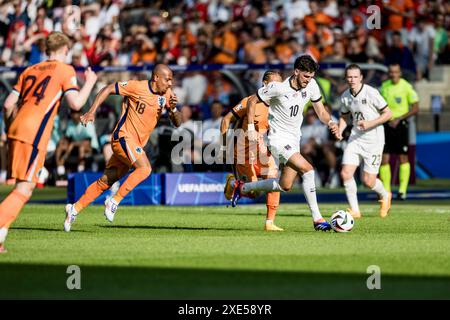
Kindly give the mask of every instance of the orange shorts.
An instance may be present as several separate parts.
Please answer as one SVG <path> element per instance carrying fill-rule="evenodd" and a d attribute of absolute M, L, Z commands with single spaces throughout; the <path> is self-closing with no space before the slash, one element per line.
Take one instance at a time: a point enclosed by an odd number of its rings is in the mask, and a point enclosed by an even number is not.
<path fill-rule="evenodd" d="M 258 161 L 252 164 L 251 163 L 243 164 L 239 164 L 235 165 L 235 168 L 238 179 L 243 180 L 247 182 L 253 182 L 258 181 L 258 177 L 267 178 L 278 178 L 278 169 L 274 160 L 271 155 L 266 163 L 261 163 L 261 161 Z"/>
<path fill-rule="evenodd" d="M 45 162 L 46 150 L 39 150 L 32 145 L 18 140 L 12 139 L 9 144 L 9 157 L 11 172 L 11 177 L 16 179 L 20 181 L 37 182 L 39 174 Z"/>
<path fill-rule="evenodd" d="M 106 165 L 106 169 L 115 168 L 118 170 L 119 176 L 122 176 L 130 170 L 134 163 L 137 159 L 145 153 L 142 147 L 132 139 L 122 137 L 117 140 L 112 141 L 111 146 L 112 146 L 113 154 L 111 158 Z"/>

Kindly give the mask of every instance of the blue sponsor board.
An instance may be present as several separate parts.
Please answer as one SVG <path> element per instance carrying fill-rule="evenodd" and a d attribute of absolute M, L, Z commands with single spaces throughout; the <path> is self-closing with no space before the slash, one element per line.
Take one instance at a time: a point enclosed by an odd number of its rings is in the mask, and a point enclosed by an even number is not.
<path fill-rule="evenodd" d="M 224 196 L 223 191 L 227 173 L 170 173 L 166 174 L 153 174 L 140 184 L 125 197 L 121 203 L 125 205 L 158 205 L 162 204 L 171 205 L 229 205 L 230 203 Z M 101 173 L 77 173 L 69 176 L 68 196 L 66 201 L 73 203 L 79 199 L 89 185 L 101 176 Z M 450 199 L 450 190 L 446 190 L 412 190 L 408 192 L 408 199 Z M 322 192 L 319 190 L 317 194 L 319 203 L 335 202 L 346 203 L 346 197 L 344 191 L 328 192 Z M 280 203 L 305 203 L 305 199 L 301 190 L 296 190 L 298 191 L 282 193 Z M 376 193 L 369 191 L 359 191 L 358 195 L 359 201 L 368 201 L 376 203 Z M 257 203 L 264 204 L 266 200 L 266 195 L 262 194 L 257 199 L 241 198 L 238 205 Z M 103 204 L 106 198 L 111 192 L 107 189 L 93 204 Z"/>
<path fill-rule="evenodd" d="M 169 173 L 165 175 L 164 183 L 165 197 L 165 204 L 168 205 L 225 205 L 230 203 L 225 197 L 223 193 L 226 179 L 227 173 Z M 255 200 L 246 198 L 242 198 L 239 202 L 240 204 L 249 203 L 255 203 Z"/>
<path fill-rule="evenodd" d="M 161 174 L 152 174 L 137 186 L 122 200 L 121 205 L 148 205 L 161 204 L 162 200 L 162 187 Z M 101 177 L 102 173 L 95 173 L 86 172 L 82 173 L 77 173 L 69 175 L 67 195 L 67 201 L 70 203 L 77 201 L 83 194 L 89 185 Z M 93 204 L 104 204 L 106 197 L 111 195 L 111 190 L 106 190 L 102 195 L 95 200 Z M 127 175 L 120 180 L 121 184 L 128 175 Z"/>
<path fill-rule="evenodd" d="M 450 156 L 450 132 L 441 132 L 437 133 L 421 133 L 417 134 L 417 160 L 420 169 L 424 170 L 421 177 L 427 176 L 433 178 L 450 178 L 450 168 L 449 164 Z"/>

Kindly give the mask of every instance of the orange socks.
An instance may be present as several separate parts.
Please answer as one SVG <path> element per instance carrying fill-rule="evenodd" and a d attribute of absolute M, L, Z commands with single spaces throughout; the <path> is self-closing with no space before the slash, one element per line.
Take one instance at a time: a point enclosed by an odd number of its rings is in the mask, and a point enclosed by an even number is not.
<path fill-rule="evenodd" d="M 134 170 L 123 183 L 116 194 L 113 198 L 116 202 L 116 203 L 120 203 L 121 200 L 134 188 L 151 174 L 151 167 L 139 167 Z"/>
<path fill-rule="evenodd" d="M 16 219 L 20 212 L 22 208 L 29 199 L 29 197 L 22 194 L 15 188 L 3 201 L 0 205 L 0 228 L 4 228 L 8 229 L 10 226 Z"/>
<path fill-rule="evenodd" d="M 274 221 L 277 209 L 279 205 L 280 199 L 280 192 L 269 192 L 268 191 L 266 200 L 267 212 L 267 216 L 266 220 L 269 220 Z"/>
<path fill-rule="evenodd" d="M 97 180 L 88 187 L 83 195 L 74 205 L 74 207 L 77 213 L 81 212 L 81 211 L 91 203 L 106 190 L 109 189 L 110 186 L 109 186 L 101 180 Z"/>

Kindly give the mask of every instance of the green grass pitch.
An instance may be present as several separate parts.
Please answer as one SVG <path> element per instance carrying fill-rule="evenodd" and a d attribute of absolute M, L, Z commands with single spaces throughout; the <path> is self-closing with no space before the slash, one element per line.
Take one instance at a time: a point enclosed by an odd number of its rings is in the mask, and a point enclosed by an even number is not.
<path fill-rule="evenodd" d="M 389 217 L 383 220 L 378 217 L 378 204 L 362 203 L 363 220 L 357 220 L 354 230 L 346 234 L 315 232 L 306 205 L 281 204 L 276 222 L 286 231 L 277 233 L 262 232 L 265 215 L 265 205 L 242 206 L 234 209 L 222 207 L 175 207 L 159 206 L 137 207 L 120 206 L 114 223 L 109 223 L 104 219 L 101 206 L 92 206 L 79 215 L 70 234 L 62 231 L 64 205 L 27 205 L 11 229 L 7 243 L 8 253 L 0 256 L 0 299 L 18 298 L 105 299 L 331 299 L 450 298 L 450 201 L 422 201 L 416 202 L 395 203 Z M 66 284 L 68 276 L 66 272 L 69 265 L 78 265 L 81 269 L 81 290 L 68 290 Z M 372 264 L 381 268 L 381 290 L 368 290 L 366 283 L 369 276 L 367 269 Z M 345 204 L 321 204 L 321 210 L 328 218 L 333 210 L 345 209 Z"/>

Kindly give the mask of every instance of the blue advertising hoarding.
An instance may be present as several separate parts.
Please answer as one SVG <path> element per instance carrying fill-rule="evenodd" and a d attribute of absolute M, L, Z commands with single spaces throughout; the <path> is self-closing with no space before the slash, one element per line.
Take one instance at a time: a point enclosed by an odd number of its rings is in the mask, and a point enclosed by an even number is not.
<path fill-rule="evenodd" d="M 161 174 L 153 173 L 149 177 L 137 186 L 122 200 L 121 205 L 150 205 L 161 204 L 162 200 L 162 189 Z M 102 176 L 102 173 L 82 172 L 84 173 L 77 173 L 69 175 L 67 199 L 69 203 L 74 203 L 82 196 L 88 186 Z M 111 195 L 111 191 L 107 190 L 99 197 L 95 200 L 93 204 L 104 204 L 107 196 Z M 121 184 L 128 175 L 127 175 L 120 180 Z"/>
<path fill-rule="evenodd" d="M 223 192 L 227 173 L 167 173 L 164 178 L 165 200 L 165 205 L 225 205 L 230 203 L 225 197 Z M 244 198 L 238 203 L 242 204 L 249 203 L 255 203 L 256 200 Z"/>

